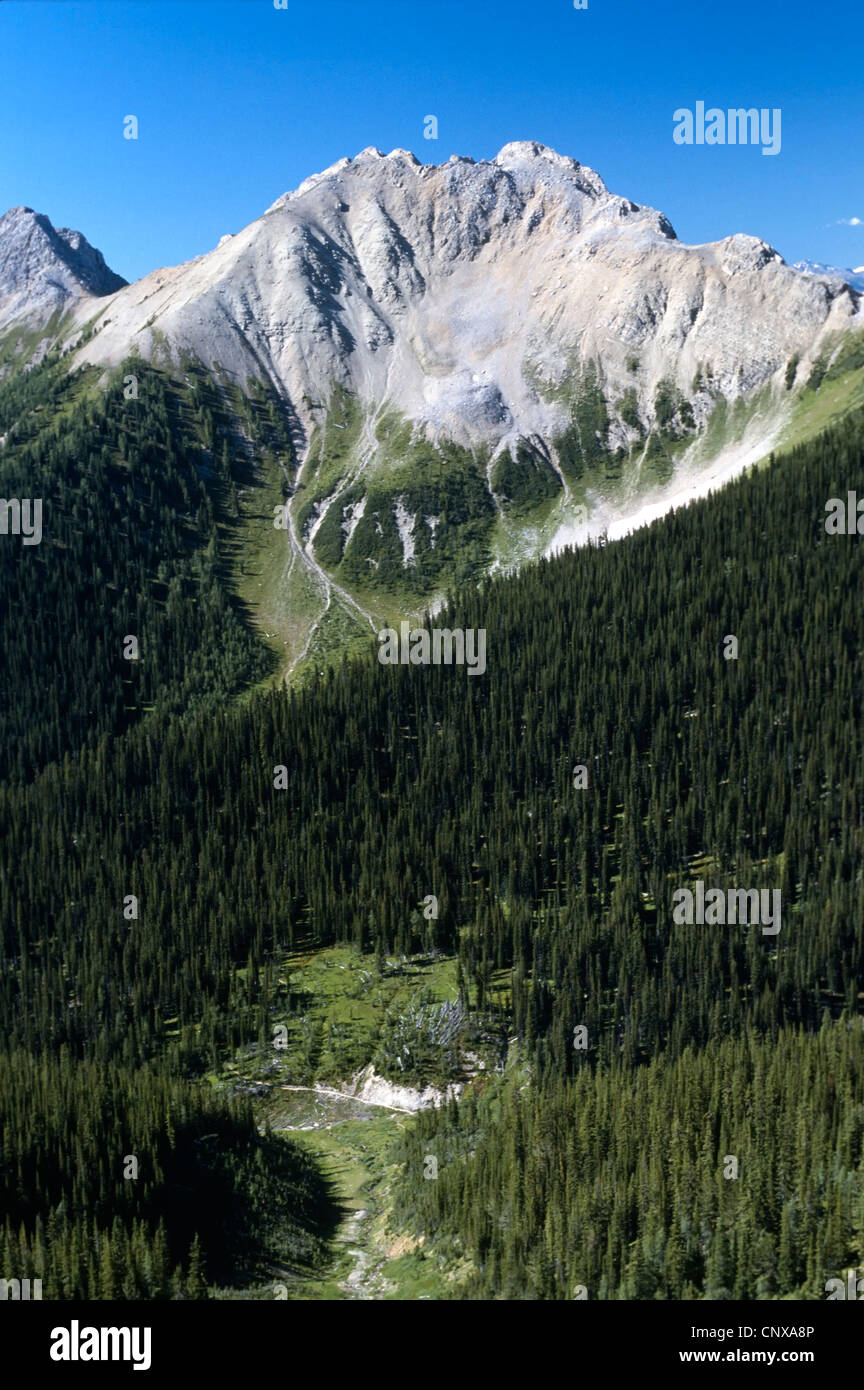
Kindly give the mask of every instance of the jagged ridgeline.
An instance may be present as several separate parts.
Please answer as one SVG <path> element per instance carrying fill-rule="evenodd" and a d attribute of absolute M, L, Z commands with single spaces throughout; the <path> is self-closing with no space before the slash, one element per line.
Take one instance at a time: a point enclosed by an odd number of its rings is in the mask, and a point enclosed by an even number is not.
<path fill-rule="evenodd" d="M 668 1171 L 662 1209 L 649 1199 L 635 1146 L 621 1146 L 614 1172 L 639 1199 L 619 1207 L 614 1184 L 588 1238 L 604 1249 L 605 1295 L 641 1288 L 622 1263 L 627 1242 L 665 1249 L 671 1202 L 687 1258 L 664 1288 L 749 1287 L 785 1238 L 792 1284 L 801 1272 L 844 1257 L 833 1236 L 809 1255 L 808 1165 L 823 1162 L 830 1229 L 850 1226 L 860 1160 L 861 1069 L 855 1065 L 863 954 L 861 790 L 861 550 L 858 537 L 825 534 L 825 503 L 856 485 L 864 462 L 864 418 L 860 412 L 772 465 L 619 544 L 566 554 L 510 578 L 459 591 L 437 624 L 487 629 L 487 673 L 471 680 L 463 667 L 381 666 L 374 647 L 296 692 L 261 691 L 230 705 L 216 682 L 178 718 L 159 718 L 159 701 L 181 688 L 188 658 L 183 642 L 168 643 L 152 712 L 126 725 L 106 719 L 92 748 L 60 707 L 39 704 L 43 735 L 24 771 L 0 787 L 1 1049 L 117 1067 L 126 1075 L 155 1065 L 163 1076 L 200 1075 L 242 1044 L 271 1042 L 273 1021 L 303 1006 L 279 982 L 279 966 L 290 946 L 347 942 L 360 951 L 446 951 L 457 958 L 465 1011 L 514 1037 L 530 1098 L 499 1100 L 508 1123 L 521 1103 L 560 1166 L 577 1194 L 561 1206 L 552 1178 L 533 1189 L 531 1213 L 516 1209 L 514 1238 L 529 1240 L 548 1196 L 555 1253 L 573 1212 L 589 1212 L 598 1177 L 590 1163 L 568 1167 L 571 1101 L 626 1096 L 635 1124 L 669 1136 L 677 1112 L 685 1152 L 705 1133 L 704 1185 L 719 1182 L 709 1137 L 734 1155 L 734 1138 L 708 1128 L 701 1100 L 673 1105 L 674 1077 L 701 1076 L 700 1048 L 723 1076 L 745 1041 L 767 1060 L 780 1047 L 802 1109 L 786 1110 L 814 1147 L 796 1146 L 783 1173 L 785 1213 L 745 1226 L 732 1277 L 705 1269 L 702 1201 L 684 1168 Z M 673 890 L 698 880 L 783 890 L 782 931 L 768 938 L 756 928 L 688 926 L 672 921 Z M 576 1264 L 520 1277 L 513 1245 L 497 1240 L 497 1264 L 481 1287 L 519 1296 L 567 1285 Z M 452 1209 L 417 1207 L 423 1221 L 446 1232 L 487 1177 L 452 1177 Z M 109 1180 L 132 1144 L 96 1152 L 107 1220 L 128 1216 Z M 30 597 L 29 625 L 50 624 L 57 590 L 50 576 Z M 506 1185 L 519 1177 L 493 1138 L 476 1150 Z M 24 731 L 34 687 L 18 680 L 7 717 Z M 481 1267 L 493 1251 L 480 1216 L 465 1238 Z M 30 1123 L 50 1126 L 50 1087 L 45 1083 Z M 652 1064 L 658 1081 L 650 1115 L 638 1105 Z M 416 908 L 426 893 L 438 895 L 439 917 L 423 921 Z M 723 660 L 725 635 L 738 635 L 738 660 Z M 117 665 L 105 677 L 94 665 L 93 690 L 109 690 Z M 576 1025 L 588 1028 L 589 1050 L 573 1049 Z M 573 764 L 588 768 L 588 788 L 574 788 Z M 192 654 L 209 648 L 193 625 Z M 123 916 L 128 894 L 137 899 L 137 917 Z M 482 1138 L 497 1112 L 476 1119 Z M 825 1019 L 834 1042 L 817 1041 Z"/>

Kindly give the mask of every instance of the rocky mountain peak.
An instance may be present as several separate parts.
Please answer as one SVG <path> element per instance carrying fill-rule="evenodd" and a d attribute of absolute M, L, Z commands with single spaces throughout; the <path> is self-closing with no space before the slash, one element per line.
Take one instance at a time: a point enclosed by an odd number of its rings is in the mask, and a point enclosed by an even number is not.
<path fill-rule="evenodd" d="M 128 283 L 108 267 L 101 253 L 78 231 L 62 227 L 55 229 L 48 217 L 25 206 L 15 206 L 0 217 L 0 328 L 18 320 L 39 323 L 83 297 L 103 297 L 120 289 Z"/>

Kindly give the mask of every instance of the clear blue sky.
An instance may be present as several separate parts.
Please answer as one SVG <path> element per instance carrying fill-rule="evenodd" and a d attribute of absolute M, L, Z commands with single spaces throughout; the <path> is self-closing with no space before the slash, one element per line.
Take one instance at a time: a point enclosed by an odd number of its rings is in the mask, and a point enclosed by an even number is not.
<path fill-rule="evenodd" d="M 537 139 L 597 169 L 612 190 L 665 211 L 682 240 L 696 243 L 744 230 L 765 237 L 789 260 L 810 258 L 853 267 L 864 263 L 864 96 L 861 1 L 717 0 L 709 5 L 670 0 L 590 0 L 584 11 L 569 0 L 291 0 L 288 10 L 274 10 L 272 0 L 0 0 L 0 209 L 24 203 L 85 234 L 127 279 L 201 253 L 260 214 L 277 196 L 342 156 L 369 146 L 411 148 L 423 162 L 444 162 L 453 152 L 486 159 L 513 139 Z M 752 147 L 679 147 L 672 142 L 672 111 L 701 101 L 720 107 L 782 108 L 782 151 L 773 158 Z M 139 119 L 138 142 L 123 139 L 121 122 L 131 113 Z M 424 116 L 438 117 L 438 141 L 423 139 Z"/>

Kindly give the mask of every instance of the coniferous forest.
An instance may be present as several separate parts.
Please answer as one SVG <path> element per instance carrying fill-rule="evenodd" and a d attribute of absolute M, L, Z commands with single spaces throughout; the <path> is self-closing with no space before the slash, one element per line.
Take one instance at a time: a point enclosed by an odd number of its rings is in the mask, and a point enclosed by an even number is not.
<path fill-rule="evenodd" d="M 308 1153 L 259 1127 L 248 1099 L 213 1091 L 204 1078 L 242 1046 L 268 1043 L 281 998 L 278 973 L 286 952 L 345 944 L 367 958 L 454 957 L 464 1016 L 501 1054 L 460 1100 L 421 1114 L 399 1138 L 395 1222 L 471 1265 L 471 1297 L 624 1299 L 823 1298 L 825 1280 L 864 1259 L 864 1089 L 861 1022 L 864 955 L 864 636 L 861 538 L 825 533 L 825 501 L 864 484 L 864 411 L 720 491 L 615 544 L 590 546 L 454 593 L 435 625 L 487 630 L 487 669 L 379 664 L 375 645 L 289 689 L 271 686 L 269 656 L 232 588 L 229 555 L 237 540 L 237 489 L 254 485 L 256 456 L 294 475 L 290 424 L 263 392 L 239 402 L 192 369 L 177 378 L 139 362 L 127 363 L 108 387 L 53 358 L 0 384 L 0 492 L 44 497 L 43 544 L 0 546 L 0 923 L 0 1243 L 7 1274 L 43 1277 L 48 1297 L 200 1298 L 218 1284 L 321 1259 L 335 1219 L 330 1189 Z M 782 892 L 782 929 L 675 921 L 673 894 L 694 883 Z M 423 1180 L 427 1154 L 437 1156 L 438 1182 Z M 437 918 L 417 912 L 427 894 L 438 898 Z M 123 657 L 131 634 L 141 655 Z"/>

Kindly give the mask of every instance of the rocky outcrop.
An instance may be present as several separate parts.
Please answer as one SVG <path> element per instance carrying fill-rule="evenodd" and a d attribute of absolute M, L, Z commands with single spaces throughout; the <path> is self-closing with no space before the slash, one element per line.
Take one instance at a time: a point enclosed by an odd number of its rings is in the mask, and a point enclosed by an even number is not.
<path fill-rule="evenodd" d="M 391 1082 L 377 1075 L 371 1063 L 354 1079 L 349 1092 L 357 1099 L 367 1103 L 412 1112 L 438 1106 L 453 1097 L 458 1098 L 464 1089 L 464 1085 L 460 1083 L 451 1084 L 443 1089 L 430 1086 L 418 1088 Z"/>
<path fill-rule="evenodd" d="M 36 327 L 47 322 L 57 311 L 63 312 L 74 304 L 110 295 L 126 285 L 126 281 L 107 266 L 101 253 L 79 232 L 65 228 L 54 228 L 48 218 L 26 207 L 13 207 L 0 218 L 0 333 L 17 323 L 24 327 Z"/>

